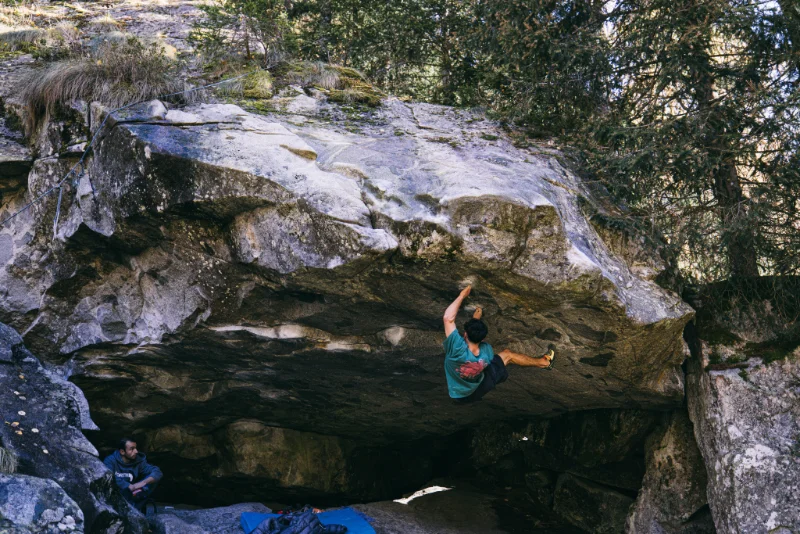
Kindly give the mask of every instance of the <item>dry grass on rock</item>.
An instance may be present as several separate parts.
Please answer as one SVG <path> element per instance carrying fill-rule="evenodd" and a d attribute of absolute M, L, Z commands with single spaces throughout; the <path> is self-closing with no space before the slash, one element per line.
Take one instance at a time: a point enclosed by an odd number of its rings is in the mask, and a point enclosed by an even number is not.
<path fill-rule="evenodd" d="M 117 107 L 133 102 L 150 99 L 163 94 L 184 90 L 184 84 L 178 70 L 178 66 L 164 54 L 163 48 L 156 44 L 145 45 L 135 38 L 128 38 L 124 43 L 114 42 L 100 43 L 89 49 L 88 55 L 70 58 L 50 63 L 22 78 L 17 85 L 17 93 L 24 103 L 27 111 L 26 130 L 30 134 L 62 105 L 78 100 L 98 101 L 109 107 Z"/>
<path fill-rule="evenodd" d="M 303 87 L 312 87 L 323 91 L 331 101 L 349 103 L 361 103 L 373 106 L 378 106 L 384 95 L 371 84 L 367 80 L 363 74 L 356 70 L 351 68 L 319 62 L 288 62 L 275 69 L 276 76 L 280 85 L 299 85 Z"/>
<path fill-rule="evenodd" d="M 18 466 L 18 462 L 16 456 L 5 448 L 0 447 L 0 473 L 7 474 L 12 474 L 16 472 Z"/>
<path fill-rule="evenodd" d="M 60 23 L 48 28 L 24 27 L 16 27 L 0 26 L 0 46 L 8 51 L 20 51 L 28 53 L 46 50 L 59 50 L 66 54 L 76 51 L 80 46 L 80 32 L 74 25 L 67 23 Z"/>

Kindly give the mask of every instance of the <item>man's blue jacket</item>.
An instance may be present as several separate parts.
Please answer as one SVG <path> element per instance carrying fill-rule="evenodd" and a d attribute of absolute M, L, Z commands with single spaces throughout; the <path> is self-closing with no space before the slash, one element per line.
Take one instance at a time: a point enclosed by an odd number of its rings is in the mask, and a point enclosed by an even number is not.
<path fill-rule="evenodd" d="M 127 489 L 129 485 L 141 481 L 148 477 L 152 477 L 157 481 L 161 479 L 163 475 L 159 468 L 147 463 L 145 454 L 139 453 L 134 461 L 127 463 L 124 462 L 118 450 L 104 459 L 104 463 L 108 469 L 112 471 L 116 482 L 120 489 Z"/>

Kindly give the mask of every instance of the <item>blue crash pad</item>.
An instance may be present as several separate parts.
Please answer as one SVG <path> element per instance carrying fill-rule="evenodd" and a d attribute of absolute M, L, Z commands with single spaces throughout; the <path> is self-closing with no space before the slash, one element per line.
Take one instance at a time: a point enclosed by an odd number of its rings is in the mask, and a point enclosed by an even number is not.
<path fill-rule="evenodd" d="M 357 512 L 351 508 L 347 507 L 320 513 L 317 516 L 322 524 L 335 524 L 347 526 L 347 534 L 375 534 L 375 531 L 369 523 Z M 279 514 L 268 514 L 248 512 L 243 512 L 240 521 L 245 534 L 249 534 L 264 520 L 271 517 L 279 517 Z"/>

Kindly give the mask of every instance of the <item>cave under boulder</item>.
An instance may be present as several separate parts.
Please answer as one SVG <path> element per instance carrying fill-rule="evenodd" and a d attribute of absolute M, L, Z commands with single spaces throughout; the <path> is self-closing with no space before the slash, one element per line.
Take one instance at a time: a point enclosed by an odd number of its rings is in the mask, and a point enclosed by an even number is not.
<path fill-rule="evenodd" d="M 487 487 L 518 488 L 526 494 L 530 509 L 540 518 L 558 518 L 582 531 L 591 532 L 620 533 L 625 530 L 626 517 L 641 488 L 646 466 L 646 443 L 661 430 L 664 413 L 641 410 L 604 409 L 569 413 L 552 418 L 482 425 L 470 433 L 470 464 L 474 466 L 479 484 Z"/>

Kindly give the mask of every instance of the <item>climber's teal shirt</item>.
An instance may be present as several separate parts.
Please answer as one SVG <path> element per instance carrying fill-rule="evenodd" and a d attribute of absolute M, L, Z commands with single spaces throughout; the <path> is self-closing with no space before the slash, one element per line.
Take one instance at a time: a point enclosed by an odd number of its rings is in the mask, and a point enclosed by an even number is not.
<path fill-rule="evenodd" d="M 483 371 L 491 362 L 494 356 L 493 348 L 488 343 L 480 343 L 479 348 L 479 356 L 472 354 L 467 343 L 456 329 L 444 340 L 445 358 L 444 366 L 448 387 L 448 391 L 451 398 L 465 398 L 475 391 L 484 379 Z"/>

